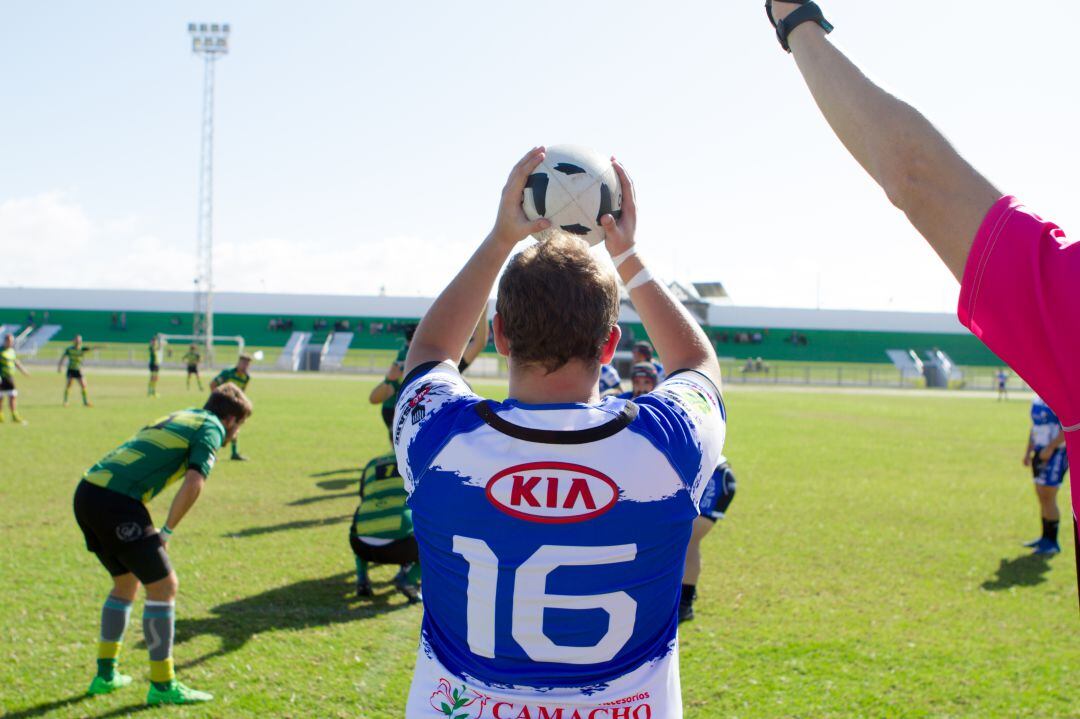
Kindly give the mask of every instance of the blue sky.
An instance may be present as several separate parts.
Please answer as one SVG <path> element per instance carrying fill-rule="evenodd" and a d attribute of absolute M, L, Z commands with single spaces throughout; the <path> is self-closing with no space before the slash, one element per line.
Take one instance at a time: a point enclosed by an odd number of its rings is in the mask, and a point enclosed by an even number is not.
<path fill-rule="evenodd" d="M 218 2 L 157 3 L 36 0 L 6 3 L 0 30 L 0 231 L 5 248 L 0 285 L 187 289 L 194 271 L 196 181 L 202 72 L 188 45 L 187 21 L 227 21 L 233 26 L 232 52 L 218 67 L 216 194 L 217 286 L 224 291 L 435 294 L 488 231 L 505 172 L 531 144 L 573 142 L 620 156 L 636 178 L 641 206 L 640 244 L 656 269 L 667 278 L 723 281 L 739 304 L 953 311 L 956 283 L 844 151 L 818 115 L 791 61 L 777 48 L 758 0 L 661 4 L 631 1 L 519 3 Z M 1047 3 L 909 1 L 901 14 L 893 4 L 825 0 L 837 43 L 873 76 L 924 111 L 991 180 L 1066 228 L 1079 227 L 1080 89 L 1068 23 Z"/>

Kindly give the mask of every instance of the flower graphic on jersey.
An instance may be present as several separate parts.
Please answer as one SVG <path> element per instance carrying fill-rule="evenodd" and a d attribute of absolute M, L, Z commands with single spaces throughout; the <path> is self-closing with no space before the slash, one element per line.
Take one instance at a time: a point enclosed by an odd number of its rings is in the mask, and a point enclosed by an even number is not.
<path fill-rule="evenodd" d="M 480 719 L 483 715 L 489 697 L 468 689 L 463 685 L 454 689 L 446 678 L 440 678 L 438 689 L 432 694 L 429 700 L 431 706 L 450 719 Z M 479 701 L 479 711 L 474 714 L 475 704 Z"/>

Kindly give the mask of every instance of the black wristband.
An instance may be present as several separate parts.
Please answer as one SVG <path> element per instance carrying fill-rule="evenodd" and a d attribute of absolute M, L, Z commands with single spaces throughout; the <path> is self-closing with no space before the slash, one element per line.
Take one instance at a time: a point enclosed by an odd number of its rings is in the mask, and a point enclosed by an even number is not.
<path fill-rule="evenodd" d="M 834 26 L 826 20 L 820 7 L 813 1 L 800 2 L 800 7 L 779 22 L 774 22 L 778 40 L 785 51 L 791 52 L 788 40 L 790 33 L 797 27 L 806 22 L 816 22 L 827 34 L 833 32 Z M 770 0 L 765 6 L 770 19 L 773 20 Z"/>

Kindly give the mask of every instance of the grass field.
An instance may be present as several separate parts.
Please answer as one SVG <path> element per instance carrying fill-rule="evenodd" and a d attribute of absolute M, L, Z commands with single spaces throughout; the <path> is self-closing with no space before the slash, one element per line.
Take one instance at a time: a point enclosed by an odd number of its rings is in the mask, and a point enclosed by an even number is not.
<path fill-rule="evenodd" d="M 1037 512 L 1030 481 L 1020 464 L 1027 428 L 1027 404 L 966 395 L 835 393 L 732 387 L 728 450 L 740 488 L 728 518 L 707 538 L 696 620 L 682 628 L 682 681 L 688 717 L 1080 717 L 1080 650 L 1072 546 L 1051 560 L 1029 557 L 1019 543 L 1037 534 Z M 219 697 L 209 706 L 146 711 L 185 717 L 400 717 L 411 673 L 420 614 L 390 587 L 391 567 L 376 568 L 376 599 L 352 598 L 352 561 L 346 538 L 360 464 L 386 447 L 385 431 L 365 398 L 373 380 L 353 377 L 255 377 L 249 389 L 257 410 L 240 441 L 251 463 L 220 462 L 200 500 L 169 546 L 181 579 L 175 654 L 180 678 Z M 140 710 L 148 674 L 136 606 L 121 662 L 137 684 L 106 698 L 81 697 L 93 673 L 98 614 L 110 583 L 93 557 L 84 550 L 70 510 L 72 489 L 84 469 L 150 419 L 200 401 L 177 373 L 163 376 L 161 400 L 145 399 L 145 375 L 89 373 L 95 408 L 60 407 L 61 377 L 39 369 L 20 383 L 26 427 L 0 424 L 0 570 L 5 598 L 0 603 L 0 715 L 7 717 L 116 717 Z M 160 523 L 170 498 L 165 495 L 151 507 Z M 498 397 L 505 387 L 478 385 L 479 390 Z"/>

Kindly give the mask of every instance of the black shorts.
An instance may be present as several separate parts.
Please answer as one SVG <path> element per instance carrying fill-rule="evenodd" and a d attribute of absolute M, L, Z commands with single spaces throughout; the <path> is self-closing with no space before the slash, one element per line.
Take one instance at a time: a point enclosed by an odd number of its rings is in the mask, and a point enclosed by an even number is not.
<path fill-rule="evenodd" d="M 197 365 L 188 365 L 187 368 L 187 374 L 191 375 L 192 374 L 198 374 L 198 369 Z"/>
<path fill-rule="evenodd" d="M 12 378 L 6 377 L 4 378 L 0 378 L 0 392 L 12 393 L 16 391 L 16 387 Z"/>
<path fill-rule="evenodd" d="M 75 517 L 83 533 L 88 550 L 95 553 L 102 564 L 113 577 L 132 573 L 145 585 L 166 578 L 172 570 L 167 553 L 145 505 L 137 500 L 82 480 L 75 490 L 74 501 Z"/>
<path fill-rule="evenodd" d="M 150 364 L 149 367 L 149 371 L 152 373 L 156 373 L 160 371 L 160 365 L 156 364 Z"/>
<path fill-rule="evenodd" d="M 74 379 L 82 380 L 83 376 L 81 370 L 82 369 L 67 369 L 67 377 L 69 380 Z"/>
<path fill-rule="evenodd" d="M 411 535 L 405 538 L 394 541 L 387 545 L 377 546 L 367 544 L 363 542 L 354 534 L 350 532 L 350 544 L 356 556 L 364 560 L 381 564 L 403 565 L 419 561 L 418 546 L 415 537 Z"/>

